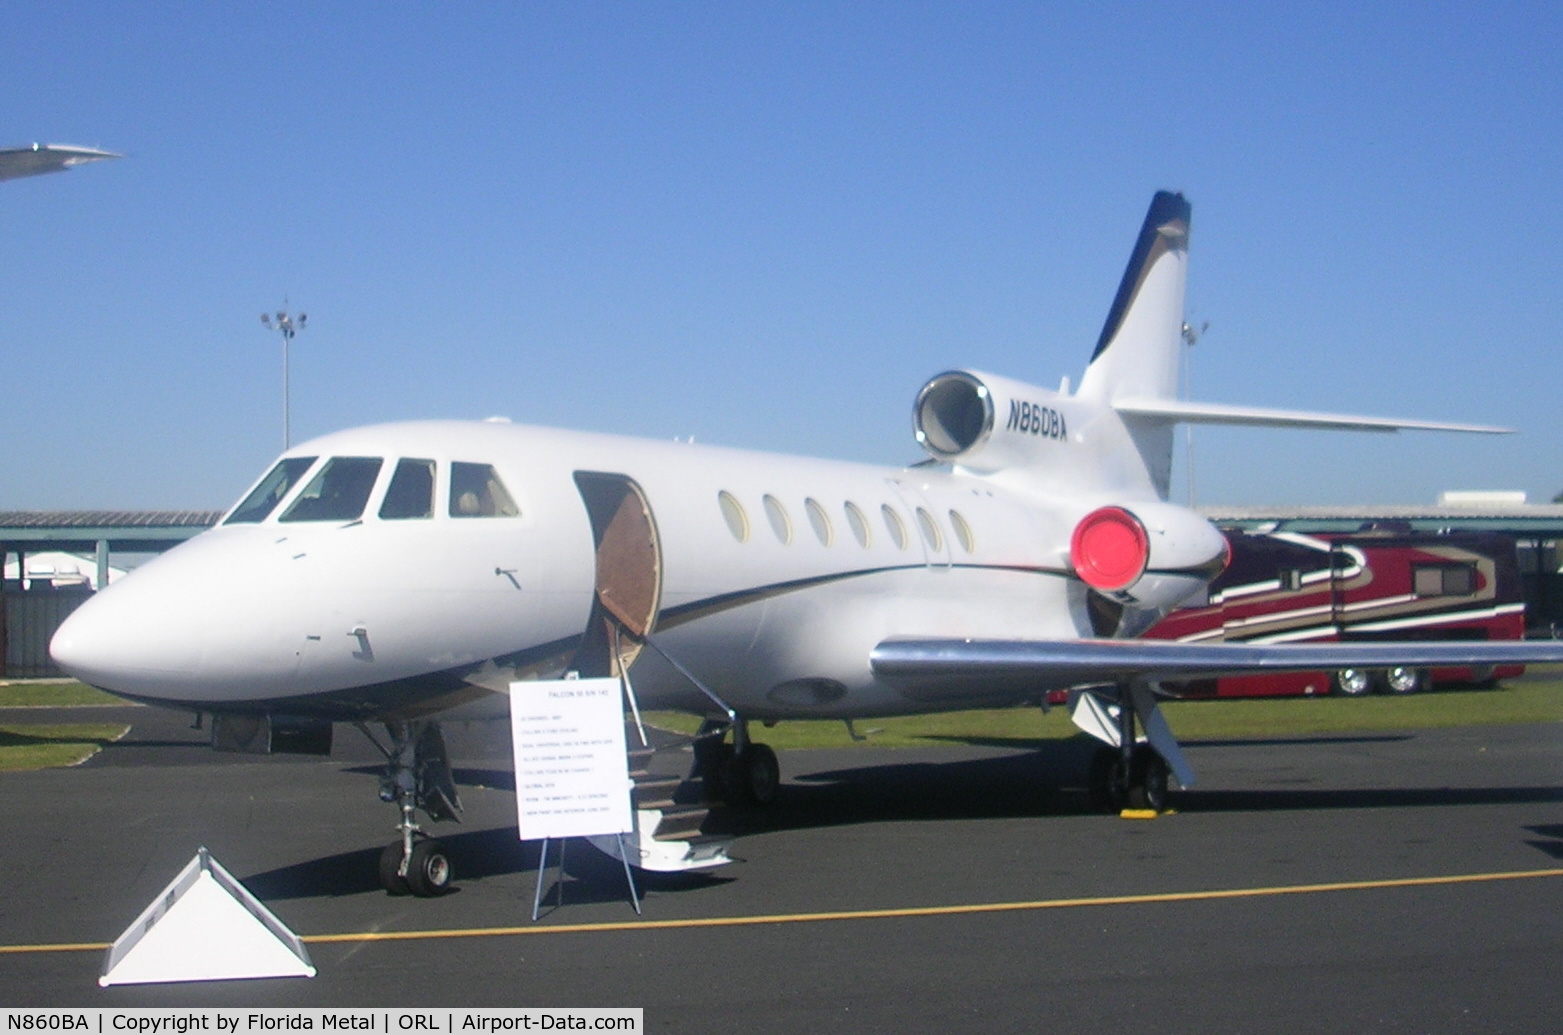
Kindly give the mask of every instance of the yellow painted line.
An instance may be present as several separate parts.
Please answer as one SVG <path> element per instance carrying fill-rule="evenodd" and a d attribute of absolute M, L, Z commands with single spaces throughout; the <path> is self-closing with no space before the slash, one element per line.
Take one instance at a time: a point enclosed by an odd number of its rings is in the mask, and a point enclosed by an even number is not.
<path fill-rule="evenodd" d="M 17 945 L 0 946 L 0 954 L 48 953 L 58 952 L 99 951 L 107 950 L 111 943 L 64 943 L 58 944 Z"/>
<path fill-rule="evenodd" d="M 687 929 L 851 920 L 931 917 L 1100 906 L 1160 904 L 1337 892 L 1455 885 L 1563 877 L 1563 868 L 1233 889 L 904 908 L 685 919 L 389 932 L 363 932 L 305 936 L 300 940 L 311 944 L 350 943 L 650 930 Z M 0 945 L 0 954 L 94 951 L 108 950 L 110 943 L 68 943 L 64 944 Z"/>

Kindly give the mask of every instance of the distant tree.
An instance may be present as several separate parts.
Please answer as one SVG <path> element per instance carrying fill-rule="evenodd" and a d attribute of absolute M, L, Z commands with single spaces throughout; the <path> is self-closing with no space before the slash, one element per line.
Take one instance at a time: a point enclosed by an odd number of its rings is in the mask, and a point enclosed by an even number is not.
<path fill-rule="evenodd" d="M 1563 503 L 1563 492 L 1560 492 L 1552 498 L 1552 503 Z"/>

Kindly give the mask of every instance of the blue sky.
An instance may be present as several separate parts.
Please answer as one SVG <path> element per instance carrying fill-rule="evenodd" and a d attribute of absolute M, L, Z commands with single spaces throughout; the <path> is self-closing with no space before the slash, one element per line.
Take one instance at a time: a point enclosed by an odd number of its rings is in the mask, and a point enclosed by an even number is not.
<path fill-rule="evenodd" d="M 127 160 L 1 184 L 0 509 L 223 507 L 238 495 L 280 448 L 280 342 L 257 319 L 284 301 L 310 318 L 293 349 L 293 437 L 401 418 L 509 416 L 521 421 L 890 463 L 916 460 L 909 404 L 924 379 L 950 367 L 981 368 L 1049 386 L 1080 377 L 1153 190 L 1184 190 L 1194 207 L 1188 303 L 1192 322 L 1212 325 L 1192 356 L 1194 396 L 1203 400 L 1508 424 L 1522 433 L 1506 438 L 1201 429 L 1194 436 L 1199 503 L 1429 503 L 1442 488 L 1522 489 L 1543 500 L 1562 489 L 1559 329 L 1562 325 L 1563 9 L 1554 4 L 1254 5 L 914 3 L 76 4 L 10 3 L 0 39 L 1 145 L 67 141 L 126 152 Z"/>

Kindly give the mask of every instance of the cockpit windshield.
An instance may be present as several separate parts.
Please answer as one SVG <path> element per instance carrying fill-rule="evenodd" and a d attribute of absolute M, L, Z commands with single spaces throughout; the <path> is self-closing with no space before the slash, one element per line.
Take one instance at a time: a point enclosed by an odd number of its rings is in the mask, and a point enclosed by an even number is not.
<path fill-rule="evenodd" d="M 355 521 L 361 517 L 383 462 L 379 457 L 332 457 L 309 483 L 278 521 L 285 522 L 320 521 Z"/>
<path fill-rule="evenodd" d="M 379 510 L 379 518 L 390 520 L 429 518 L 433 517 L 435 461 L 426 459 L 400 459 L 397 465 Z"/>
<path fill-rule="evenodd" d="M 449 509 L 450 516 L 459 518 L 474 517 L 513 517 L 520 513 L 492 465 L 453 461 L 451 468 L 450 500 Z"/>
<path fill-rule="evenodd" d="M 225 524 L 262 522 L 273 510 L 315 461 L 316 457 L 292 457 L 281 460 L 227 518 Z"/>

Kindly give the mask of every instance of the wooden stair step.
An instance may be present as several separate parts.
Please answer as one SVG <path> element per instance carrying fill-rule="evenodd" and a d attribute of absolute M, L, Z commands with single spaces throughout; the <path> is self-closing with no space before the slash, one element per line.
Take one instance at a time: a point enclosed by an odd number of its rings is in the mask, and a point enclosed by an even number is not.
<path fill-rule="evenodd" d="M 670 841 L 675 840 L 685 841 L 700 836 L 701 827 L 709 811 L 703 807 L 676 807 L 664 810 L 657 827 L 652 836 L 654 840 Z"/>

